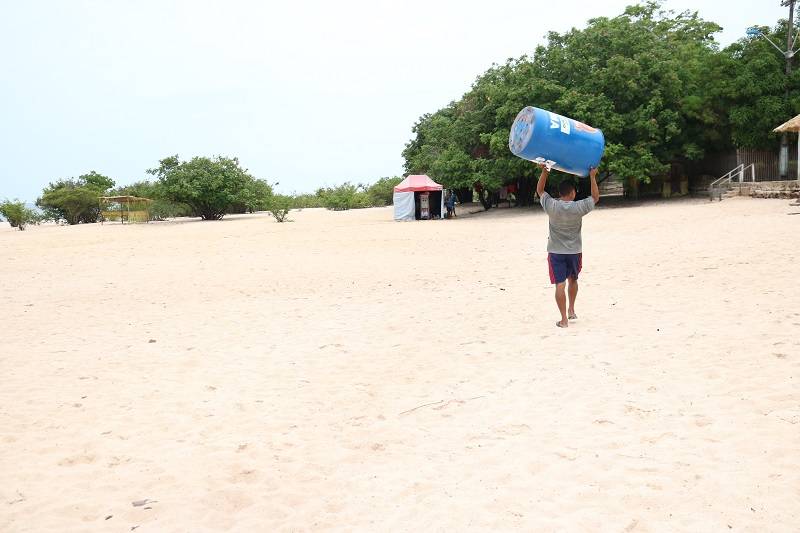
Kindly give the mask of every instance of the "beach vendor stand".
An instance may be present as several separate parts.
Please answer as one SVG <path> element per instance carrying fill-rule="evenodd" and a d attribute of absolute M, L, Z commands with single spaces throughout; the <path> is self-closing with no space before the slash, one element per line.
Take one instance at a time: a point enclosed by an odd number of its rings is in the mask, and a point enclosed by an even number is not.
<path fill-rule="evenodd" d="M 410 175 L 394 188 L 393 198 L 394 212 L 394 219 L 398 221 L 429 219 L 443 219 L 444 205 L 443 187 L 426 175 Z"/>

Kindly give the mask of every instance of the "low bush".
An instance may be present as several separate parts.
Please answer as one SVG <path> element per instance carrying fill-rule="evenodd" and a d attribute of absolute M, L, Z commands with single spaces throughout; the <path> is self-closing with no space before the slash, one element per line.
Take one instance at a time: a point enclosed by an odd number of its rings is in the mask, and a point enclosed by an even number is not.
<path fill-rule="evenodd" d="M 288 215 L 293 206 L 293 200 L 291 196 L 277 195 L 273 195 L 270 199 L 268 210 L 276 220 L 277 222 L 281 223 L 291 221 L 288 219 Z"/>
<path fill-rule="evenodd" d="M 18 200 L 12 201 L 6 200 L 0 203 L 0 214 L 12 227 L 24 231 L 27 225 L 38 224 L 41 219 L 40 215 L 35 211 L 27 207 L 24 202 Z"/>

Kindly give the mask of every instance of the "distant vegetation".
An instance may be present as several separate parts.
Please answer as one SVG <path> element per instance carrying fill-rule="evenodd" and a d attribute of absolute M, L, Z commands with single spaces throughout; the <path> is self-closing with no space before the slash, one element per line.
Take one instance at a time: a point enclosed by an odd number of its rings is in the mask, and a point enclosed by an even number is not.
<path fill-rule="evenodd" d="M 9 223 L 12 228 L 16 228 L 24 231 L 27 225 L 38 224 L 41 219 L 40 215 L 35 211 L 27 207 L 24 202 L 17 200 L 11 201 L 7 200 L 0 202 L 0 217 L 4 218 Z"/>
<path fill-rule="evenodd" d="M 154 180 L 142 180 L 128 185 L 116 187 L 113 179 L 93 171 L 75 178 L 61 179 L 51 183 L 45 188 L 36 203 L 41 212 L 28 209 L 23 202 L 3 202 L 0 213 L 14 227 L 24 229 L 25 225 L 47 220 L 64 224 L 94 223 L 100 220 L 99 196 L 132 196 L 150 199 L 150 220 L 162 220 L 177 217 L 199 217 L 205 220 L 220 220 L 227 214 L 251 213 L 259 211 L 269 212 L 278 223 L 288 221 L 291 209 L 322 208 L 341 210 L 391 205 L 393 187 L 403 179 L 386 177 L 370 185 L 346 183 L 336 187 L 321 188 L 312 194 L 279 195 L 274 192 L 273 184 L 253 176 L 242 166 L 236 157 L 196 157 L 182 162 L 177 154 L 158 161 L 158 166 L 145 172 L 153 176 Z"/>
<path fill-rule="evenodd" d="M 315 195 L 322 207 L 332 210 L 344 210 L 360 208 L 386 206 L 392 203 L 393 188 L 403 179 L 398 177 L 394 178 L 385 177 L 370 186 L 360 184 L 354 185 L 350 181 L 336 187 L 318 189 Z"/>

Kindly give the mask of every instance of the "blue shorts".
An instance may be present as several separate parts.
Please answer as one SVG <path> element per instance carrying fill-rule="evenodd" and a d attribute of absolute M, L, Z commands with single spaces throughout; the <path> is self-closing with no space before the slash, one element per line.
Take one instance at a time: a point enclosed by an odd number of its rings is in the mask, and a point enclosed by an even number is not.
<path fill-rule="evenodd" d="M 577 280 L 582 268 L 582 253 L 574 254 L 568 254 L 548 253 L 548 260 L 550 280 L 552 284 L 560 284 L 565 282 L 568 277 Z"/>

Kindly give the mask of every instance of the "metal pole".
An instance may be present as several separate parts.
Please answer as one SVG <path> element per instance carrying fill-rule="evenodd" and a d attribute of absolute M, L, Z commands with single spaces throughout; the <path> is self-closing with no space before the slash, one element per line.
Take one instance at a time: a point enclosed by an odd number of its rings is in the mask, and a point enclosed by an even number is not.
<path fill-rule="evenodd" d="M 787 23 L 787 49 L 785 53 L 786 65 L 785 64 L 786 82 L 785 96 L 787 108 L 789 105 L 789 83 L 792 67 L 792 50 L 794 30 L 794 5 L 796 0 L 787 0 L 784 5 L 788 3 L 789 9 L 789 17 Z M 781 180 L 787 180 L 789 163 L 788 159 L 788 132 L 783 132 L 781 136 L 781 143 L 779 161 L 779 172 Z M 800 167 L 800 160 L 797 165 Z"/>

